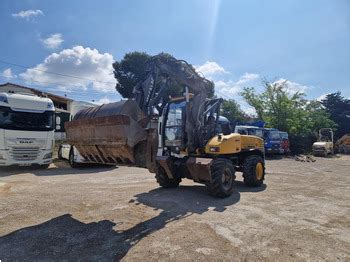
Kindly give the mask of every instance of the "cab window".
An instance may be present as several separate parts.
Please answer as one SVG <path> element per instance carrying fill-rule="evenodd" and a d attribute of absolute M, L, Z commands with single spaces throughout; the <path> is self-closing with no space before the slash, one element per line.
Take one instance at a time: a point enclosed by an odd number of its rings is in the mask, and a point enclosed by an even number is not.
<path fill-rule="evenodd" d="M 165 129 L 165 146 L 181 146 L 182 139 L 183 121 L 185 102 L 181 102 L 183 103 L 174 104 L 170 104 L 169 107 L 166 124 Z"/>

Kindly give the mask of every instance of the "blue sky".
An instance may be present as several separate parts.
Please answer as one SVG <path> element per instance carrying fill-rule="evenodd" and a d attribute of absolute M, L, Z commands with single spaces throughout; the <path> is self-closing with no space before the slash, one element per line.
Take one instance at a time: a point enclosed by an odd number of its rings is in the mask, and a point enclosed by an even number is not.
<path fill-rule="evenodd" d="M 273 1 L 251 0 L 245 1 L 221 0 L 176 0 L 84 1 L 47 1 L 25 0 L 21 1 L 1 0 L 0 5 L 0 29 L 2 37 L 0 44 L 0 60 L 31 67 L 30 70 L 0 62 L 0 82 L 14 82 L 61 94 L 65 93 L 74 99 L 103 102 L 119 100 L 119 95 L 115 92 L 111 64 L 115 60 L 120 60 L 127 51 L 145 51 L 150 54 L 156 54 L 163 51 L 185 60 L 196 66 L 203 74 L 215 82 L 218 95 L 240 101 L 239 92 L 244 86 L 260 87 L 261 78 L 277 81 L 287 80 L 291 90 L 303 90 L 311 100 L 327 93 L 340 90 L 346 97 L 350 97 L 350 1 L 344 0 Z M 49 71 L 77 76 L 72 78 L 49 74 L 42 71 Z M 86 79 L 100 81 L 91 82 Z"/>

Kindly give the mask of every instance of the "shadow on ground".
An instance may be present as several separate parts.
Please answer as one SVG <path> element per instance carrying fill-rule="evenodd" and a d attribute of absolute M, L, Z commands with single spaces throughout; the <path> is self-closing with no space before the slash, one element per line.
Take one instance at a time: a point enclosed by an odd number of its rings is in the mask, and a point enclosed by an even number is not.
<path fill-rule="evenodd" d="M 248 188 L 238 182 L 237 189 L 233 195 L 224 199 L 220 199 L 214 198 L 208 195 L 204 186 L 197 185 L 193 186 L 180 186 L 179 188 L 169 189 L 157 188 L 146 193 L 142 193 L 134 196 L 129 202 L 131 208 L 135 205 L 143 205 L 145 209 L 150 208 L 160 211 L 159 215 L 142 222 L 127 230 L 118 230 L 118 224 L 107 220 L 85 224 L 74 218 L 69 214 L 60 216 L 38 225 L 21 229 L 13 232 L 0 238 L 0 252 L 2 261 L 8 261 L 17 260 L 21 261 L 44 260 L 87 260 L 110 261 L 119 260 L 125 256 L 130 249 L 146 236 L 164 228 L 167 224 L 177 220 L 180 220 L 193 214 L 202 214 L 210 210 L 214 212 L 221 212 L 225 211 L 227 207 L 236 204 L 240 199 L 240 192 L 250 191 L 257 192 L 265 189 L 267 187 L 255 188 Z"/>
<path fill-rule="evenodd" d="M 116 166 L 107 165 L 89 164 L 85 164 L 78 168 L 71 168 L 67 161 L 60 160 L 54 160 L 53 164 L 50 165 L 50 168 L 45 169 L 37 165 L 27 166 L 18 166 L 0 167 L 0 177 L 15 175 L 25 173 L 29 173 L 33 174 L 37 176 L 54 176 L 61 175 L 84 174 L 88 174 L 102 172 L 117 168 Z"/>

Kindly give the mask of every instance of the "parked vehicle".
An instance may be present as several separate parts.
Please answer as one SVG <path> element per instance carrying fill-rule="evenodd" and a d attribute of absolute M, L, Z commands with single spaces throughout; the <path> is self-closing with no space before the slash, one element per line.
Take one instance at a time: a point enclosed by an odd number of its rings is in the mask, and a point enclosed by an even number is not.
<path fill-rule="evenodd" d="M 92 163 L 88 160 L 84 159 L 79 152 L 76 147 L 69 145 L 71 144 L 66 143 L 59 145 L 58 154 L 58 158 L 62 160 L 68 160 L 70 165 L 72 168 L 76 168 L 80 166 L 85 163 Z"/>
<path fill-rule="evenodd" d="M 288 154 L 290 152 L 289 141 L 289 137 L 287 132 L 279 131 L 279 132 L 281 139 L 281 153 L 286 154 Z"/>
<path fill-rule="evenodd" d="M 20 94 L 0 93 L 0 166 L 20 165 L 22 166 L 36 164 L 46 168 L 52 161 L 54 142 L 54 114 L 55 110 L 54 105 L 51 99 L 25 94 Z"/>
<path fill-rule="evenodd" d="M 278 129 L 272 128 L 264 128 L 263 131 L 264 138 L 265 144 L 265 150 L 266 154 L 280 154 L 282 151 L 281 146 L 281 142 L 282 140 L 279 133 Z"/>
<path fill-rule="evenodd" d="M 265 128 L 253 126 L 236 126 L 235 129 L 235 133 L 237 133 L 245 135 L 252 135 L 257 136 L 263 139 L 264 139 L 264 143 L 265 153 L 270 154 L 278 154 L 283 153 L 282 146 L 281 147 L 282 141 L 278 130 L 274 128 Z"/>
<path fill-rule="evenodd" d="M 322 156 L 326 157 L 327 155 L 334 154 L 334 149 L 333 132 L 331 128 L 323 128 L 319 130 L 319 133 L 318 142 L 315 142 L 312 147 L 314 156 Z"/>
<path fill-rule="evenodd" d="M 233 133 L 226 134 L 218 133 L 220 107 L 223 99 L 209 99 L 209 92 L 213 87 L 213 83 L 199 75 L 187 62 L 159 54 L 148 59 L 146 77 L 135 86 L 132 99 L 104 105 L 95 108 L 81 110 L 74 117 L 73 121 L 66 123 L 67 141 L 76 147 L 84 158 L 97 163 L 134 166 L 146 168 L 155 175 L 156 179 L 160 186 L 167 188 L 178 187 L 182 179 L 187 178 L 206 185 L 209 193 L 213 196 L 222 198 L 230 196 L 234 191 L 234 181 L 236 177 L 236 171 L 242 172 L 244 183 L 249 186 L 262 186 L 265 174 L 264 147 L 263 139 L 253 136 L 246 136 Z M 176 82 L 183 87 L 185 96 L 164 99 L 164 95 Z M 158 84 L 162 83 L 160 90 Z"/>
<path fill-rule="evenodd" d="M 77 148 L 67 143 L 64 143 L 59 146 L 58 153 L 58 158 L 64 160 L 68 160 L 71 166 L 71 167 L 75 168 L 80 166 L 85 163 L 90 163 L 92 162 L 88 160 L 83 157 L 79 152 Z M 96 107 L 96 105 L 90 103 L 78 101 L 73 102 L 71 108 L 70 122 L 79 111 L 84 109 Z"/>

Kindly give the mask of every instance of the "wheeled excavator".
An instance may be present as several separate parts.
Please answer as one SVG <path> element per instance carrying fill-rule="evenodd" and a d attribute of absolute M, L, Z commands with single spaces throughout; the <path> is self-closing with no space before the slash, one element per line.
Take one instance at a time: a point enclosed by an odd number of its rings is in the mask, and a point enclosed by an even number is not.
<path fill-rule="evenodd" d="M 209 193 L 214 196 L 222 198 L 230 196 L 234 190 L 234 181 L 236 177 L 236 172 L 242 172 L 245 184 L 249 186 L 262 186 L 265 175 L 264 144 L 262 139 L 254 136 L 231 133 L 227 126 L 220 125 L 220 106 L 222 102 L 222 98 L 209 98 L 209 93 L 214 87 L 213 83 L 200 75 L 191 65 L 184 61 L 160 54 L 150 58 L 147 64 L 147 76 L 134 87 L 133 98 L 82 110 L 75 115 L 73 121 L 66 123 L 66 132 L 68 142 L 75 147 L 83 158 L 91 162 L 107 164 L 135 166 L 147 168 L 151 173 L 155 173 L 155 177 L 160 186 L 167 188 L 177 187 L 184 177 L 206 185 Z M 169 97 L 165 96 L 168 90 L 175 85 L 183 87 L 183 94 L 177 97 Z"/>

